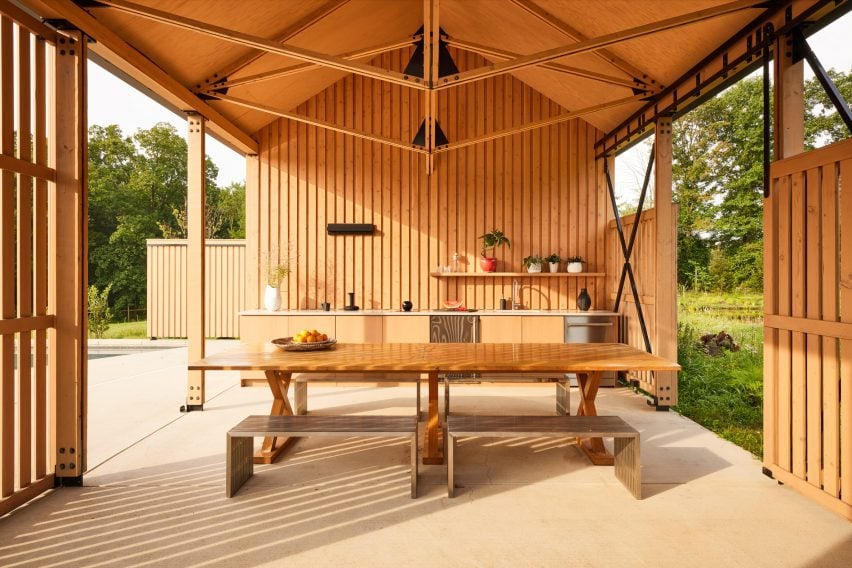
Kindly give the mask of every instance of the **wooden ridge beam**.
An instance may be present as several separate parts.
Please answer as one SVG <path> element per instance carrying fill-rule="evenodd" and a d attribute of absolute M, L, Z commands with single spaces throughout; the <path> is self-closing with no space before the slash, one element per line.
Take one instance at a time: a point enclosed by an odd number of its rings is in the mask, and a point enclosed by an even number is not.
<path fill-rule="evenodd" d="M 223 138 L 242 152 L 253 154 L 258 152 L 257 142 L 250 136 L 218 111 L 201 99 L 146 56 L 138 51 L 111 29 L 69 0 L 41 0 L 51 9 L 78 29 L 84 30 L 86 34 L 143 74 L 155 82 L 189 109 L 195 110 L 217 125 Z"/>
<path fill-rule="evenodd" d="M 648 91 L 646 83 L 636 80 L 623 78 L 553 62 L 540 64 L 539 67 L 559 72 L 628 88 Z M 445 41 L 449 46 L 479 54 L 485 57 L 502 61 L 514 59 L 523 56 L 521 54 L 450 37 Z"/>
<path fill-rule="evenodd" d="M 625 41 L 688 25 L 762 5 L 767 0 L 738 0 L 710 8 L 688 13 L 597 37 L 568 45 L 549 49 L 496 64 L 492 64 L 458 74 L 436 88 L 441 89 L 465 84 L 573 55 L 591 52 Z"/>
<path fill-rule="evenodd" d="M 331 0 L 326 3 L 296 22 L 281 33 L 274 41 L 282 44 L 308 29 L 327 17 L 349 2 L 349 0 Z M 265 53 L 252 52 L 235 60 L 225 67 L 208 77 L 204 84 L 211 84 L 222 78 L 226 79 L 265 55 Z"/>
<path fill-rule="evenodd" d="M 581 42 L 590 39 L 577 29 L 553 15 L 530 0 L 509 0 L 514 4 L 574 41 Z M 646 84 L 655 85 L 658 90 L 661 86 L 653 76 L 606 49 L 602 48 L 592 53 L 608 64 L 625 73 L 639 82 Z"/>
<path fill-rule="evenodd" d="M 219 100 L 298 122 L 367 140 L 418 153 L 427 154 L 426 150 L 405 142 L 370 134 L 350 128 L 341 126 L 295 113 L 286 111 L 244 99 L 227 95 L 212 93 L 212 96 Z"/>
<path fill-rule="evenodd" d="M 271 70 L 230 80 L 224 80 L 207 85 L 201 89 L 203 93 L 231 87 L 241 86 L 292 75 L 319 68 L 320 65 L 312 63 L 303 63 L 294 66 L 290 66 Z M 338 55 L 340 57 L 349 60 L 360 59 L 407 47 L 412 45 L 423 36 L 417 35 L 408 38 Z"/>
<path fill-rule="evenodd" d="M 426 89 L 426 86 L 401 73 L 382 69 L 371 65 L 360 63 L 302 48 L 285 44 L 280 44 L 272 40 L 173 14 L 122 0 L 103 0 L 102 3 L 127 13 L 160 23 L 214 37 L 235 44 L 254 48 L 259 50 L 308 62 L 339 70 L 417 89 Z"/>
<path fill-rule="evenodd" d="M 56 180 L 56 171 L 52 168 L 14 157 L 0 152 L 0 170 L 7 170 L 15 173 L 55 182 Z"/>
<path fill-rule="evenodd" d="M 647 99 L 647 95 L 637 95 L 615 100 L 540 120 L 532 122 L 516 127 L 496 131 L 472 138 L 451 143 L 437 149 L 435 153 L 441 153 L 500 138 L 564 122 L 585 115 L 630 103 L 641 102 Z"/>

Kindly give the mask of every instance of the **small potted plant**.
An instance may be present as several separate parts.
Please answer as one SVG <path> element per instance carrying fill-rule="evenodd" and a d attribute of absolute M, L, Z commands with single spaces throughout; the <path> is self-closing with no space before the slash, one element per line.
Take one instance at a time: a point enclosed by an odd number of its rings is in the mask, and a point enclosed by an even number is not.
<path fill-rule="evenodd" d="M 567 265 L 566 271 L 570 273 L 582 273 L 583 269 L 584 259 L 580 256 L 572 256 L 566 259 Z"/>
<path fill-rule="evenodd" d="M 269 311 L 275 311 L 279 310 L 281 306 L 280 285 L 283 280 L 287 277 L 290 271 L 289 263 L 281 264 L 269 264 L 267 268 L 266 280 L 267 282 L 264 297 L 264 307 Z"/>
<path fill-rule="evenodd" d="M 495 272 L 497 260 L 495 256 L 488 256 L 489 249 L 493 255 L 495 247 L 506 245 L 510 247 L 510 240 L 505 236 L 503 232 L 497 229 L 492 230 L 478 237 L 483 241 L 481 250 L 480 265 L 484 272 Z"/>
<path fill-rule="evenodd" d="M 555 273 L 559 271 L 559 266 L 561 261 L 561 257 L 556 253 L 552 253 L 544 259 L 549 265 L 549 269 L 551 273 Z"/>
<path fill-rule="evenodd" d="M 540 273 L 542 270 L 542 265 L 544 260 L 541 256 L 535 255 L 531 255 L 523 258 L 523 264 L 527 269 L 528 273 Z"/>

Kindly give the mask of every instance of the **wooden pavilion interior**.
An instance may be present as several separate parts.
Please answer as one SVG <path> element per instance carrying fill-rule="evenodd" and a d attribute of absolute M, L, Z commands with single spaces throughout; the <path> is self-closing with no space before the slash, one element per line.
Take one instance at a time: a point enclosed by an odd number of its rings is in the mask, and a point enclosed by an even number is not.
<path fill-rule="evenodd" d="M 804 153 L 802 92 L 804 60 L 794 47 L 796 33 L 806 37 L 848 11 L 849 0 L 575 0 L 328 0 L 269 2 L 149 0 L 1 0 L 0 5 L 0 184 L 0 366 L 3 375 L 0 396 L 1 515 L 57 485 L 81 483 L 86 470 L 87 180 L 86 62 L 89 57 L 187 117 L 188 158 L 189 289 L 204 290 L 204 137 L 210 134 L 246 156 L 246 307 L 261 308 L 265 266 L 296 258 L 285 288 L 284 309 L 314 310 L 325 300 L 341 306 L 351 290 L 359 306 L 391 310 L 409 298 L 418 308 L 437 308 L 445 298 L 463 298 L 469 307 L 495 310 L 528 254 L 580 255 L 587 265 L 579 277 L 531 279 L 530 309 L 575 309 L 578 290 L 586 288 L 600 309 L 618 309 L 627 321 L 627 341 L 670 359 L 677 359 L 676 208 L 672 201 L 671 121 L 760 66 L 773 66 L 772 162 L 766 201 L 765 468 L 769 474 L 852 520 L 852 302 L 852 254 L 852 233 L 840 228 L 852 219 L 852 194 L 840 186 L 852 177 L 851 141 Z M 649 135 L 653 137 L 653 207 L 621 220 L 613 205 L 614 156 Z M 512 238 L 512 247 L 500 251 L 501 272 L 487 278 L 478 272 L 479 236 L 496 227 Z M 189 296 L 190 359 L 204 357 L 204 293 Z M 661 373 L 636 378 L 642 388 L 665 406 L 677 404 L 677 376 Z M 328 223 L 362 223 L 376 226 L 372 237 L 326 235 Z M 204 375 L 189 373 L 186 405 L 204 404 Z M 456 252 L 465 275 L 451 278 L 435 275 Z"/>

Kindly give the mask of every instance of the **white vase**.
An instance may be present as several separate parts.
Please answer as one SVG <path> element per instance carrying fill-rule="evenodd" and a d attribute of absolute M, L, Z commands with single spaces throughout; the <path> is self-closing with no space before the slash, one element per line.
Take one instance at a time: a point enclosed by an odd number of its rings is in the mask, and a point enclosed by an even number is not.
<path fill-rule="evenodd" d="M 527 269 L 528 273 L 540 273 L 542 270 L 542 266 L 540 263 L 537 263 L 529 265 Z"/>
<path fill-rule="evenodd" d="M 579 273 L 583 272 L 583 262 L 568 262 L 566 270 L 569 273 Z"/>
<path fill-rule="evenodd" d="M 559 270 L 559 264 L 560 263 L 556 262 L 555 263 L 551 262 L 550 264 L 549 262 L 549 269 L 551 273 L 557 273 Z"/>
<path fill-rule="evenodd" d="M 278 311 L 281 306 L 281 300 L 280 291 L 278 287 L 267 285 L 265 289 L 264 298 L 264 306 L 267 311 Z"/>

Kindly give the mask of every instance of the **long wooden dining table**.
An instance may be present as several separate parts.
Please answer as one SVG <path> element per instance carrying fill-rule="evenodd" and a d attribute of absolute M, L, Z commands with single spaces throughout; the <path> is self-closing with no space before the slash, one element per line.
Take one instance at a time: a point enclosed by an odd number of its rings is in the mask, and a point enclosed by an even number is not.
<path fill-rule="evenodd" d="M 423 464 L 443 464 L 440 417 L 438 403 L 439 377 L 446 373 L 521 374 L 540 373 L 544 376 L 571 372 L 577 375 L 579 396 L 578 416 L 597 416 L 595 401 L 602 373 L 612 371 L 679 371 L 678 364 L 627 345 L 598 343 L 566 344 L 393 343 L 373 344 L 338 343 L 330 349 L 304 352 L 285 351 L 271 344 L 243 344 L 239 348 L 211 355 L 189 364 L 188 370 L 219 371 L 264 371 L 273 397 L 270 415 L 293 415 L 293 410 L 287 397 L 294 373 L 356 373 L 361 374 L 418 373 L 428 376 L 428 405 L 423 457 Z M 599 437 L 580 441 L 579 446 L 594 464 L 605 465 L 614 463 Z M 267 438 L 255 458 L 255 463 L 273 463 L 293 440 Z"/>

